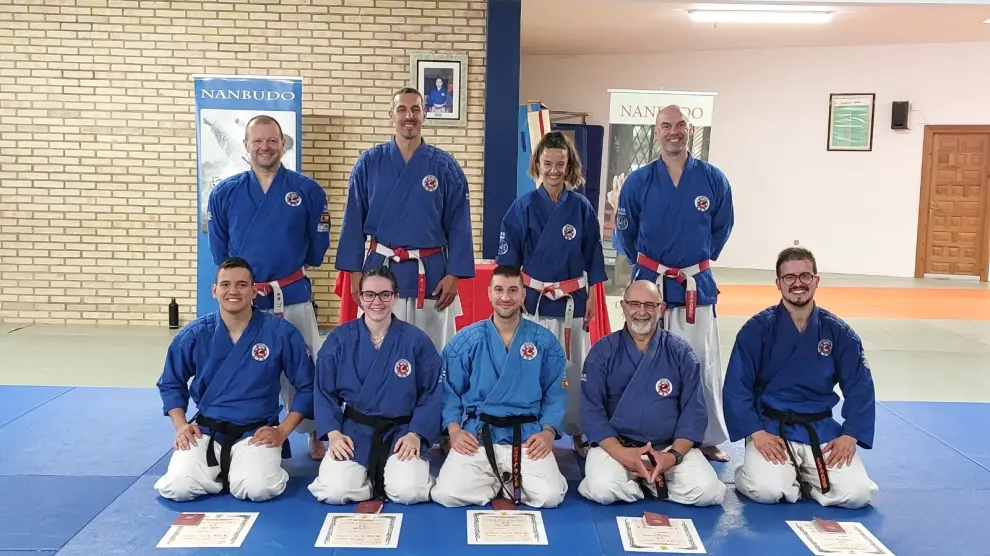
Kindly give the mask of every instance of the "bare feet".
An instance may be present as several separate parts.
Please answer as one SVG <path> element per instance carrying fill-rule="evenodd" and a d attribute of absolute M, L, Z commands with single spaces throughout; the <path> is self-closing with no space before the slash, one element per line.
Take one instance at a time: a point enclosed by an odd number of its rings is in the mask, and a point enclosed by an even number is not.
<path fill-rule="evenodd" d="M 583 435 L 578 435 L 573 437 L 572 438 L 572 442 L 574 451 L 582 458 L 586 458 L 588 454 L 589 448 L 588 443 L 584 440 Z"/>
<path fill-rule="evenodd" d="M 309 443 L 312 459 L 318 461 L 322 460 L 326 454 L 326 448 L 323 442 L 318 439 L 315 432 L 311 432 L 309 435 Z"/>
<path fill-rule="evenodd" d="M 700 450 L 706 458 L 712 461 L 723 462 L 728 462 L 730 458 L 729 458 L 728 454 L 723 451 L 717 446 L 706 446 L 700 448 Z"/>

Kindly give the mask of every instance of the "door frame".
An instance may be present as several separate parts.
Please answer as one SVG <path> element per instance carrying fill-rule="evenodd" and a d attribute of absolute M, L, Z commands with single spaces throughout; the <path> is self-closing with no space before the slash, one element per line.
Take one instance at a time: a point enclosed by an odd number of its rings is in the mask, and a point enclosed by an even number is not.
<path fill-rule="evenodd" d="M 990 134 L 990 125 L 925 125 L 924 130 L 923 157 L 922 163 L 916 249 L 915 278 L 923 278 L 927 248 L 928 221 L 930 198 L 930 182 L 935 135 L 948 133 L 957 134 Z M 981 240 L 982 245 L 980 259 L 980 282 L 987 282 L 990 278 L 988 270 L 990 263 L 990 176 L 987 176 L 988 181 L 985 193 L 985 217 L 981 227 Z"/>

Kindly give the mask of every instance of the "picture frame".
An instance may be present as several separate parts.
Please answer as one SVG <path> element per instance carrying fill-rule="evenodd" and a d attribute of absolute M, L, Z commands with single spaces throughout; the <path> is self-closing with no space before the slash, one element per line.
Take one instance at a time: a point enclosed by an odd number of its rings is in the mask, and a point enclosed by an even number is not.
<path fill-rule="evenodd" d="M 875 117 L 875 93 L 831 93 L 829 98 L 827 147 L 827 151 L 850 151 L 867 152 L 872 151 Z"/>
<path fill-rule="evenodd" d="M 467 93 L 468 59 L 467 54 L 420 52 L 410 53 L 410 84 L 422 93 L 425 107 L 425 118 L 430 126 L 445 127 L 467 127 Z"/>

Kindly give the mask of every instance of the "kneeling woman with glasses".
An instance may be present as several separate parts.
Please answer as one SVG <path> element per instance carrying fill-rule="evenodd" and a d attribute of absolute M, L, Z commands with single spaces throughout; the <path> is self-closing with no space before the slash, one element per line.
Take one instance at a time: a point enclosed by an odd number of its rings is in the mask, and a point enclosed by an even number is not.
<path fill-rule="evenodd" d="M 332 330 L 318 354 L 315 387 L 315 421 L 318 434 L 329 438 L 329 455 L 322 461 L 318 477 L 308 488 L 317 499 L 328 504 L 346 504 L 374 499 L 410 504 L 427 501 L 434 481 L 430 474 L 427 450 L 439 433 L 443 389 L 440 383 L 442 361 L 433 343 L 423 331 L 395 317 L 392 310 L 398 298 L 396 278 L 386 266 L 368 270 L 361 278 L 359 298 L 363 315 Z"/>

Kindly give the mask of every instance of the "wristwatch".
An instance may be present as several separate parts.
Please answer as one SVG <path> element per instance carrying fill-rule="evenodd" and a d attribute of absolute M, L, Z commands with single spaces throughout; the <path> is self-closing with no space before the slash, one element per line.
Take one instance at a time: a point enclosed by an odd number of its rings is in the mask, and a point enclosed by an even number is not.
<path fill-rule="evenodd" d="M 684 455 L 672 448 L 669 448 L 668 452 L 675 456 L 675 465 L 679 465 L 682 461 Z"/>

